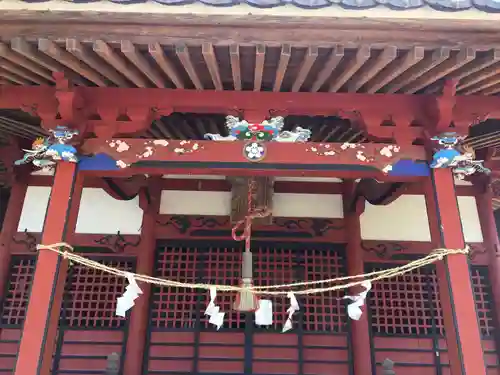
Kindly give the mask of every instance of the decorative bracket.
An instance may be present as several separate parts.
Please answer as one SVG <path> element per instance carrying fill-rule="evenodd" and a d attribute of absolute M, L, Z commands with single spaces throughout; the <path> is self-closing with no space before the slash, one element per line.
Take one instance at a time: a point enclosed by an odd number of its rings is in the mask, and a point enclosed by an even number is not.
<path fill-rule="evenodd" d="M 210 217 L 200 216 L 193 217 L 182 215 L 173 215 L 175 216 L 170 216 L 167 220 L 163 222 L 159 220 L 155 221 L 158 225 L 167 227 L 170 226 L 174 227 L 178 232 L 180 234 L 184 234 L 188 233 L 190 229 L 194 228 L 195 229 L 207 228 L 211 229 L 220 228 L 225 228 L 229 224 L 228 220 L 224 219 L 219 219 L 214 217 Z"/>
<path fill-rule="evenodd" d="M 20 245 L 24 245 L 26 249 L 30 252 L 36 252 L 37 250 L 37 242 L 38 242 L 37 238 L 33 234 L 29 233 L 27 229 L 26 228 L 23 232 L 24 238 L 19 239 L 18 237 L 17 239 L 17 234 L 13 236 L 12 237 L 12 241 L 16 244 Z"/>
<path fill-rule="evenodd" d="M 127 247 L 136 247 L 140 244 L 142 239 L 140 236 L 136 242 L 128 242 L 124 236 L 118 230 L 116 235 L 107 235 L 100 238 L 101 239 L 94 240 L 95 243 L 101 245 L 105 246 L 111 249 L 117 253 L 123 253 Z"/>
<path fill-rule="evenodd" d="M 383 259 L 391 259 L 393 255 L 397 253 L 401 253 L 405 250 L 405 246 L 398 243 L 390 242 L 385 243 L 383 242 L 379 242 L 375 243 L 371 240 L 369 243 L 362 241 L 360 247 L 366 252 L 370 253 L 374 253 L 378 258 Z"/>
<path fill-rule="evenodd" d="M 436 98 L 437 118 L 435 129 L 437 132 L 441 132 L 449 130 L 453 120 L 453 111 L 455 106 L 456 100 L 456 88 L 459 81 L 455 79 L 445 80 L 443 87 L 442 94 Z"/>
<path fill-rule="evenodd" d="M 55 96 L 57 105 L 45 108 L 39 107 L 37 111 L 38 116 L 42 119 L 42 127 L 49 131 L 54 129 L 63 123 L 67 126 L 72 128 L 83 136 L 86 131 L 86 124 L 84 111 L 85 105 L 83 97 L 76 91 L 70 81 L 60 72 L 54 72 L 53 74 L 56 84 Z"/>

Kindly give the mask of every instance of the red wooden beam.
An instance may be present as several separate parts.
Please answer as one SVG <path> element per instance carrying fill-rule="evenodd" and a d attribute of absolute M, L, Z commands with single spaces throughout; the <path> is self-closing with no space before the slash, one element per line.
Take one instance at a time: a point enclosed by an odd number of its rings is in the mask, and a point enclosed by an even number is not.
<path fill-rule="evenodd" d="M 262 170 L 290 170 L 338 172 L 347 168 L 357 173 L 368 171 L 374 174 L 387 174 L 400 160 L 409 160 L 413 161 L 426 159 L 425 150 L 419 146 L 402 146 L 395 149 L 393 145 L 383 144 L 349 144 L 282 143 L 274 142 L 266 143 L 267 152 L 262 161 L 251 163 L 244 155 L 243 151 L 245 143 L 239 142 L 189 141 L 167 140 L 121 139 L 104 140 L 100 139 L 89 139 L 82 145 L 82 152 L 88 155 L 105 154 L 115 161 L 118 167 L 125 169 L 132 165 L 136 167 L 157 168 L 157 173 L 167 174 L 166 169 L 187 168 L 209 168 L 213 169 Z M 82 160 L 81 169 L 90 168 Z M 94 169 L 99 169 L 97 165 Z"/>
<path fill-rule="evenodd" d="M 77 114 L 90 125 L 89 131 L 108 136 L 110 131 L 115 134 L 133 133 L 141 130 L 147 120 L 160 115 L 167 115 L 173 112 L 216 113 L 266 113 L 271 112 L 286 115 L 311 115 L 338 116 L 361 122 L 361 126 L 366 126 L 371 134 L 382 137 L 392 136 L 401 129 L 405 132 L 420 135 L 420 129 L 411 125 L 418 124 L 434 130 L 438 124 L 444 128 L 443 120 L 454 122 L 455 126 L 463 129 L 479 119 L 500 117 L 500 98 L 496 97 L 463 96 L 449 97 L 427 95 L 316 93 L 289 93 L 214 91 L 177 90 L 146 88 L 112 88 L 76 87 L 71 89 L 74 94 L 71 100 L 78 104 Z M 60 103 L 56 87 L 43 86 L 37 87 L 4 86 L 0 88 L 0 108 L 19 108 L 39 116 L 47 123 L 56 122 Z M 131 121 L 118 121 L 118 117 L 125 114 L 129 117 Z M 395 127 L 380 126 L 388 121 L 395 122 Z M 450 99 L 450 106 L 443 102 Z M 102 120 L 94 120 L 97 114 Z"/>

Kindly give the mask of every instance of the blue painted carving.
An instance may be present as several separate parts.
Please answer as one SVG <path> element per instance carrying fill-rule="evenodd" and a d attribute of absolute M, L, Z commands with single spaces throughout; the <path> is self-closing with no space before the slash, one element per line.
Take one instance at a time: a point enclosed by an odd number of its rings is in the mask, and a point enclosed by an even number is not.
<path fill-rule="evenodd" d="M 79 159 L 77 155 L 77 150 L 69 142 L 80 133 L 76 130 L 72 130 L 64 126 L 57 126 L 56 128 L 50 131 L 50 136 L 43 138 L 38 138 L 33 142 L 31 151 L 24 149 L 25 154 L 22 159 L 15 161 L 15 165 L 19 165 L 32 163 L 36 167 L 44 169 L 49 169 L 54 167 L 58 161 L 63 161 L 75 163 L 78 163 Z"/>
<path fill-rule="evenodd" d="M 416 161 L 404 159 L 398 161 L 392 165 L 392 169 L 388 173 L 388 175 L 393 176 L 399 176 L 403 177 L 414 176 L 412 177 L 419 176 L 430 176 L 430 171 L 428 163 L 425 161 Z"/>
<path fill-rule="evenodd" d="M 90 170 L 95 171 L 103 171 L 120 170 L 116 163 L 114 159 L 108 155 L 103 153 L 99 153 L 92 156 L 87 156 L 83 155 L 81 156 L 78 165 L 78 169 L 81 171 L 85 170 L 90 171 Z"/>
<path fill-rule="evenodd" d="M 491 170 L 483 166 L 483 160 L 475 160 L 475 154 L 473 149 L 462 143 L 466 137 L 457 135 L 456 133 L 444 133 L 442 134 L 431 138 L 431 140 L 437 142 L 438 146 L 433 156 L 433 159 L 430 165 L 431 168 L 451 168 L 456 177 L 462 180 L 475 173 L 483 173 L 487 174 L 491 173 Z"/>

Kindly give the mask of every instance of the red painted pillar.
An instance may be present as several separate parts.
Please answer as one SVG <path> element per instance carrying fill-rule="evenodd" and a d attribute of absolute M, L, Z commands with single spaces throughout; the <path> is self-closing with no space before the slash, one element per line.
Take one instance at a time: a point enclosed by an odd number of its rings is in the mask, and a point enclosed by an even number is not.
<path fill-rule="evenodd" d="M 147 333 L 151 284 L 143 283 L 139 285 L 144 293 L 135 301 L 135 305 L 131 311 L 129 326 L 129 332 L 126 347 L 124 362 L 124 375 L 136 375 L 142 373 L 142 367 L 144 360 L 144 355 Z M 156 236 L 155 232 L 157 216 L 158 216 L 161 197 L 161 178 L 154 177 L 149 185 L 149 200 L 144 193 L 140 195 L 141 207 L 144 211 L 141 235 L 141 242 L 138 251 L 136 272 L 140 274 L 153 275 L 154 260 L 156 244 Z"/>
<path fill-rule="evenodd" d="M 361 246 L 361 232 L 359 219 L 364 203 L 361 197 L 355 207 L 350 207 L 353 196 L 355 186 L 355 182 L 343 182 L 344 218 L 348 240 L 347 247 L 347 271 L 348 275 L 357 275 L 365 273 L 364 268 L 363 252 Z M 364 305 L 362 317 L 358 321 L 350 320 L 353 363 L 354 369 L 354 375 L 371 375 L 373 367 L 370 336 L 371 326 L 368 318 L 367 307 Z M 356 289 L 351 293 L 358 293 L 361 289 Z"/>
<path fill-rule="evenodd" d="M 489 186 L 484 187 L 476 197 L 476 200 L 483 237 L 483 242 L 488 254 L 488 259 L 489 281 L 492 289 L 493 297 L 493 301 L 495 306 L 494 310 L 496 314 L 496 319 L 495 323 L 500 327 L 500 251 L 498 234 L 494 214 L 492 202 L 493 196 L 492 190 L 490 184 Z M 500 335 L 496 333 L 496 345 L 499 346 L 500 342 Z"/>
<path fill-rule="evenodd" d="M 470 275 L 468 259 L 467 255 L 451 255 L 436 264 L 441 302 L 443 313 L 447 345 L 452 375 L 486 375 L 486 370 Z M 453 176 L 450 169 L 438 169 L 432 171 L 432 179 L 427 182 L 426 196 L 430 226 L 434 244 L 438 247 L 461 249 L 465 246 L 459 210 L 456 196 Z"/>
<path fill-rule="evenodd" d="M 67 273 L 68 262 L 57 254 L 47 250 L 41 250 L 38 255 L 35 273 L 32 286 L 14 375 L 49 375 L 52 362 L 52 358 L 58 325 L 65 280 Z M 82 190 L 82 182 L 76 183 L 76 164 L 70 163 L 59 163 L 56 170 L 42 235 L 42 243 L 47 245 L 59 242 L 65 241 L 68 230 L 68 220 L 73 196 L 79 196 L 78 191 Z"/>
<path fill-rule="evenodd" d="M 24 201 L 28 185 L 28 180 L 27 176 L 15 176 L 11 189 L 10 196 L 0 236 L 0 291 L 4 291 L 9 277 L 11 252 L 10 247 L 12 243 L 13 236 L 15 236 L 17 232 Z M 5 296 L 1 296 L 3 301 Z"/>

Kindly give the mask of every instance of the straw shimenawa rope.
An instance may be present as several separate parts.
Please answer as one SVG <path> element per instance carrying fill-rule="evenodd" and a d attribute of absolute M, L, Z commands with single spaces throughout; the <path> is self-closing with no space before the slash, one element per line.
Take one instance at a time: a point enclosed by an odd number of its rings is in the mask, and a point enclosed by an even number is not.
<path fill-rule="evenodd" d="M 199 283 L 187 283 L 165 279 L 157 278 L 145 275 L 132 273 L 108 266 L 73 253 L 73 247 L 66 243 L 63 242 L 50 245 L 37 245 L 37 250 L 48 250 L 57 253 L 72 262 L 108 273 L 123 277 L 131 275 L 138 281 L 161 286 L 195 289 L 204 289 L 208 290 L 214 287 L 219 291 L 230 291 L 239 292 L 250 289 L 253 293 L 261 295 L 287 295 L 292 288 L 303 287 L 321 284 L 329 284 L 343 282 L 350 280 L 360 279 L 359 280 L 337 285 L 297 290 L 293 290 L 293 294 L 300 295 L 315 294 L 330 291 L 342 290 L 360 285 L 366 281 L 374 282 L 375 281 L 405 274 L 412 270 L 426 266 L 444 258 L 446 256 L 458 254 L 468 254 L 469 250 L 468 245 L 463 249 L 453 249 L 439 248 L 434 250 L 424 257 L 402 266 L 392 268 L 359 275 L 347 276 L 324 280 L 301 282 L 286 284 L 263 286 L 253 286 L 249 288 L 227 285 L 223 285 Z"/>

